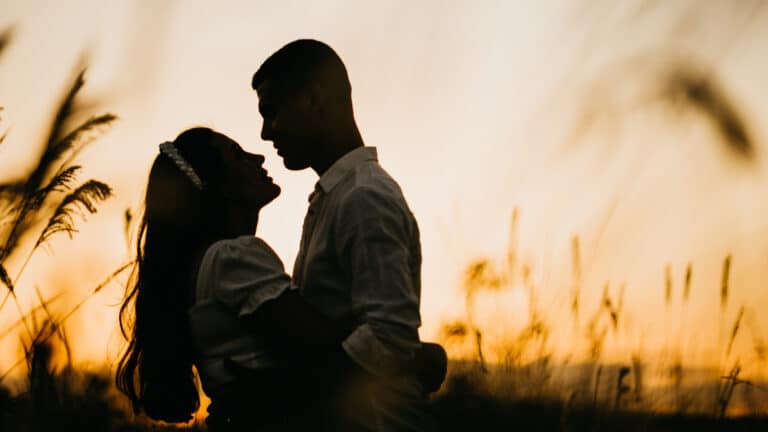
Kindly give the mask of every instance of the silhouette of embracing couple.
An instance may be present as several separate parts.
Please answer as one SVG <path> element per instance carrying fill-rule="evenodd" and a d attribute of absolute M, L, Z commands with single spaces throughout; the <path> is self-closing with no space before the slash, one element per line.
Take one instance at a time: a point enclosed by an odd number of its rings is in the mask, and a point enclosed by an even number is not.
<path fill-rule="evenodd" d="M 137 269 L 120 313 L 120 325 L 129 342 L 118 366 L 116 383 L 137 411 L 157 420 L 186 423 L 199 408 L 198 380 L 211 402 L 206 423 L 210 431 L 250 430 L 283 431 L 424 431 L 433 428 L 427 397 L 440 387 L 446 371 L 445 351 L 437 344 L 422 343 L 419 338 L 421 253 L 418 226 L 396 181 L 379 164 L 375 147 L 366 147 L 354 119 L 350 83 L 343 62 L 328 45 L 314 40 L 295 40 L 271 55 L 253 75 L 252 88 L 257 93 L 262 121 L 261 138 L 271 142 L 288 170 L 312 169 L 320 177 L 311 193 L 292 276 L 269 245 L 255 234 L 261 209 L 282 192 L 263 167 L 264 156 L 248 152 L 226 135 L 203 127 L 186 130 L 173 141 L 160 144 L 149 175 L 137 249 Z"/>

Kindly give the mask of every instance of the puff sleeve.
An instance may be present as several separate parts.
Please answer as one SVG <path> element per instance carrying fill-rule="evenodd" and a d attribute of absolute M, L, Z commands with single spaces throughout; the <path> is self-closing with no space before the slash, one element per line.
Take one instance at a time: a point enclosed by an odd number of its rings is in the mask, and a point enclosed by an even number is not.
<path fill-rule="evenodd" d="M 244 236 L 233 239 L 223 240 L 213 244 L 205 254 L 200 270 L 203 275 L 202 284 L 198 288 L 198 293 L 221 303 L 230 309 L 239 317 L 251 314 L 267 302 L 292 289 L 290 276 L 285 272 L 282 261 L 266 242 L 255 236 Z"/>

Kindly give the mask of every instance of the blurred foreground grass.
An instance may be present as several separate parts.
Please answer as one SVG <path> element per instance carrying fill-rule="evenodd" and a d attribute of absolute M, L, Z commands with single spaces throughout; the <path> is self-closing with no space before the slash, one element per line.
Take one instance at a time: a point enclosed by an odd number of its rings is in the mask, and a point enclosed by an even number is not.
<path fill-rule="evenodd" d="M 513 377 L 521 371 L 489 371 L 476 361 L 468 362 L 452 362 L 449 376 L 442 390 L 433 400 L 434 411 L 440 431 L 507 431 L 511 430 L 530 431 L 615 431 L 619 432 L 640 431 L 648 432 L 665 431 L 759 431 L 768 430 L 768 417 L 761 415 L 748 415 L 736 417 L 727 417 L 719 415 L 716 410 L 707 415 L 700 411 L 681 411 L 652 408 L 656 401 L 650 400 L 640 408 L 636 405 L 615 403 L 623 394 L 620 390 L 601 398 L 593 397 L 594 387 L 588 383 L 567 391 L 565 387 L 561 387 L 562 397 L 552 397 L 553 391 L 535 387 L 501 390 L 503 386 L 524 385 Z"/>
<path fill-rule="evenodd" d="M 451 366 L 452 371 L 442 389 L 432 400 L 432 407 L 439 431 L 559 431 L 757 431 L 768 430 L 768 416 L 721 417 L 714 415 L 684 415 L 680 413 L 663 414 L 657 412 L 619 409 L 608 404 L 591 405 L 571 400 L 554 400 L 549 398 L 502 396 L 491 391 L 486 379 L 489 374 L 481 371 L 480 365 L 454 362 Z M 20 382 L 18 388 L 8 385 L 0 386 L 0 431 L 42 431 L 65 430 L 90 431 L 130 431 L 205 430 L 201 423 L 187 425 L 160 425 L 130 413 L 127 402 L 116 390 L 108 370 L 79 370 L 69 365 L 59 368 L 54 365 L 54 346 L 49 340 L 34 346 L 27 362 L 28 371 L 25 382 Z"/>

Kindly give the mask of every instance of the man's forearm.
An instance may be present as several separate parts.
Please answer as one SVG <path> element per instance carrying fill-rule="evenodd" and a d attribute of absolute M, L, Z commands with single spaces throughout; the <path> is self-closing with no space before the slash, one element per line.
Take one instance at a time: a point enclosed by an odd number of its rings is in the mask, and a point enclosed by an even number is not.
<path fill-rule="evenodd" d="M 340 347 L 348 332 L 338 323 L 318 311 L 311 306 L 295 291 L 289 291 L 276 298 L 267 302 L 258 310 L 247 316 L 243 317 L 243 321 L 254 334 L 264 335 L 272 346 L 281 353 L 291 358 L 303 358 L 320 356 L 332 349 Z"/>
<path fill-rule="evenodd" d="M 414 356 L 420 345 L 418 334 L 415 330 L 411 331 L 403 328 L 395 328 L 391 325 L 387 326 L 376 322 L 368 322 L 358 327 L 342 342 L 342 346 L 351 359 L 372 374 L 382 376 L 399 375 L 409 370 Z"/>

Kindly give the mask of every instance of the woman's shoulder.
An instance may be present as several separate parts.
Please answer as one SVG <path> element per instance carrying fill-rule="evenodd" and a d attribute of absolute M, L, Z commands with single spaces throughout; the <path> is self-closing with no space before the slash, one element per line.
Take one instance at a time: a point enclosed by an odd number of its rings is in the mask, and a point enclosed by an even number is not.
<path fill-rule="evenodd" d="M 251 305 L 256 300 L 248 300 L 260 296 L 277 295 L 290 285 L 290 277 L 285 273 L 282 261 L 266 242 L 256 236 L 243 236 L 235 238 L 217 241 L 208 248 L 201 264 L 198 276 L 198 294 L 203 298 L 214 298 L 238 310 L 247 304 Z"/>
<path fill-rule="evenodd" d="M 238 282 L 246 280 L 267 278 L 285 274 L 285 269 L 282 261 L 272 248 L 263 240 L 252 235 L 221 240 L 214 243 L 207 250 L 201 262 L 199 273 L 199 279 L 219 285 L 224 281 Z"/>
<path fill-rule="evenodd" d="M 202 261 L 211 264 L 216 263 L 225 264 L 240 261 L 244 261 L 249 262 L 254 260 L 272 262 L 279 259 L 277 255 L 271 247 L 263 240 L 253 235 L 246 235 L 238 237 L 220 240 L 213 243 L 207 250 Z"/>

